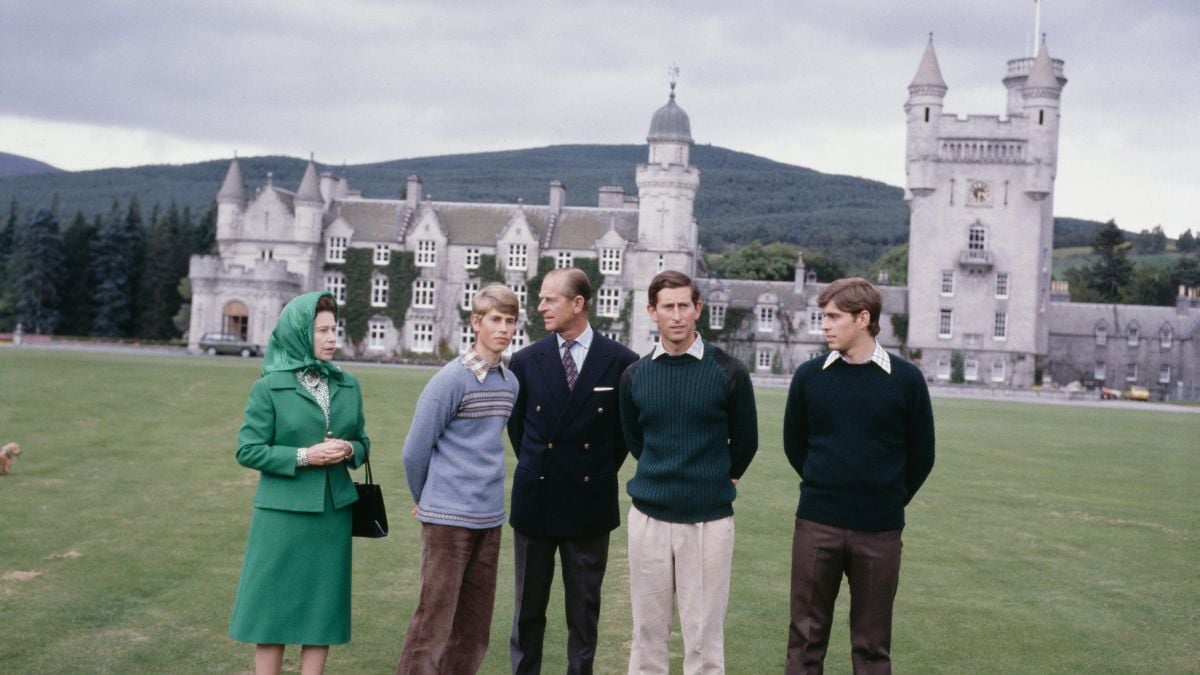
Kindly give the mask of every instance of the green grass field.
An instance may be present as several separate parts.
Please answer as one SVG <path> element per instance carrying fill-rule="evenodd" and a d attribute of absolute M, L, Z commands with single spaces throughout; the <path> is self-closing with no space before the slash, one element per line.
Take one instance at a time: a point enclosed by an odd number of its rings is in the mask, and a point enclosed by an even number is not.
<path fill-rule="evenodd" d="M 26 451 L 0 487 L 0 673 L 240 672 L 252 670 L 252 648 L 232 641 L 226 631 L 257 477 L 233 461 L 235 433 L 259 362 L 236 359 L 178 358 L 22 350 L 0 347 L 0 442 L 17 439 Z M 937 399 L 938 461 L 930 480 L 909 509 L 893 644 L 894 659 L 900 672 L 1196 672 L 1200 663 L 1200 415 Z M 391 673 L 415 602 L 419 553 L 418 525 L 410 518 L 399 454 L 417 395 L 431 370 L 350 367 L 362 379 L 376 472 L 390 506 L 392 537 L 355 541 L 354 642 L 332 650 L 328 669 L 334 673 Z M 781 672 L 785 653 L 790 540 L 798 483 L 780 448 L 783 389 L 759 389 L 761 452 L 738 488 L 736 553 L 726 634 L 727 670 L 736 674 Z M 630 626 L 624 528 L 614 533 L 602 618 L 598 672 L 625 672 Z M 505 530 L 491 643 L 483 673 L 505 673 L 512 602 L 511 531 Z M 563 670 L 565 642 L 560 596 L 552 600 L 546 653 L 547 673 Z M 827 665 L 830 673 L 850 672 L 844 590 Z M 682 670 L 676 637 L 672 673 Z M 295 649 L 289 649 L 285 667 L 297 668 Z"/>

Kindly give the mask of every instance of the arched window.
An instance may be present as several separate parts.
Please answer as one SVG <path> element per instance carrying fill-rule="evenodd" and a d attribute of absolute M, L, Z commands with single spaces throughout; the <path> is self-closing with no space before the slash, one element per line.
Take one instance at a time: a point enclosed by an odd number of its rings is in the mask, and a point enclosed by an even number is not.
<path fill-rule="evenodd" d="M 248 337 L 249 314 L 248 309 L 244 303 L 235 300 L 226 304 L 223 311 L 223 332 L 229 334 L 236 336 L 242 341 L 246 341 Z"/>

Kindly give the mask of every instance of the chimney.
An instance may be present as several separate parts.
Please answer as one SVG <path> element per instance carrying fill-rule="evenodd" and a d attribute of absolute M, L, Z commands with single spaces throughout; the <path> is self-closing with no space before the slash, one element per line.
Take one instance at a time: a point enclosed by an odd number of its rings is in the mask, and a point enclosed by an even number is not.
<path fill-rule="evenodd" d="M 599 188 L 598 199 L 598 207 L 617 209 L 624 208 L 625 204 L 625 195 L 623 187 L 615 186 L 603 186 Z"/>
<path fill-rule="evenodd" d="M 550 181 L 550 188 L 549 205 L 551 212 L 556 213 L 560 212 L 565 204 L 565 197 L 566 189 L 564 184 L 558 180 Z"/>
<path fill-rule="evenodd" d="M 336 184 L 334 177 L 329 171 L 320 173 L 319 190 L 323 200 L 328 205 L 333 197 Z"/>
<path fill-rule="evenodd" d="M 407 177 L 406 192 L 406 207 L 410 209 L 415 209 L 422 197 L 422 180 L 416 175 L 411 175 Z"/>

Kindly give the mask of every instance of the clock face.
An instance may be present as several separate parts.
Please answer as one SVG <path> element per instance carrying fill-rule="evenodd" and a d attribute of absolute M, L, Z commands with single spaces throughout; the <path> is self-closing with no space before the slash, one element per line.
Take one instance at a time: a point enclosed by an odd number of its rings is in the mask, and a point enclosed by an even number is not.
<path fill-rule="evenodd" d="M 990 198 L 990 189 L 986 182 L 980 181 L 974 181 L 969 186 L 968 193 L 972 202 L 978 204 L 987 203 Z"/>

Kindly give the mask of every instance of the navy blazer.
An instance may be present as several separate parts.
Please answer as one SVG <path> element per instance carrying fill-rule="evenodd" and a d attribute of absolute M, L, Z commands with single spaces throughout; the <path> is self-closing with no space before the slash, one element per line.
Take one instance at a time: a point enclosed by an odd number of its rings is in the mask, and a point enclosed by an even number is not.
<path fill-rule="evenodd" d="M 524 535 L 543 538 L 576 538 L 598 536 L 620 526 L 617 473 L 628 453 L 620 427 L 618 394 L 620 375 L 639 357 L 623 345 L 601 335 L 593 327 L 594 337 L 573 390 L 568 388 L 556 334 L 551 334 L 514 354 L 509 367 L 520 381 L 520 389 L 507 429 L 518 462 L 513 479 L 510 524 Z"/>

